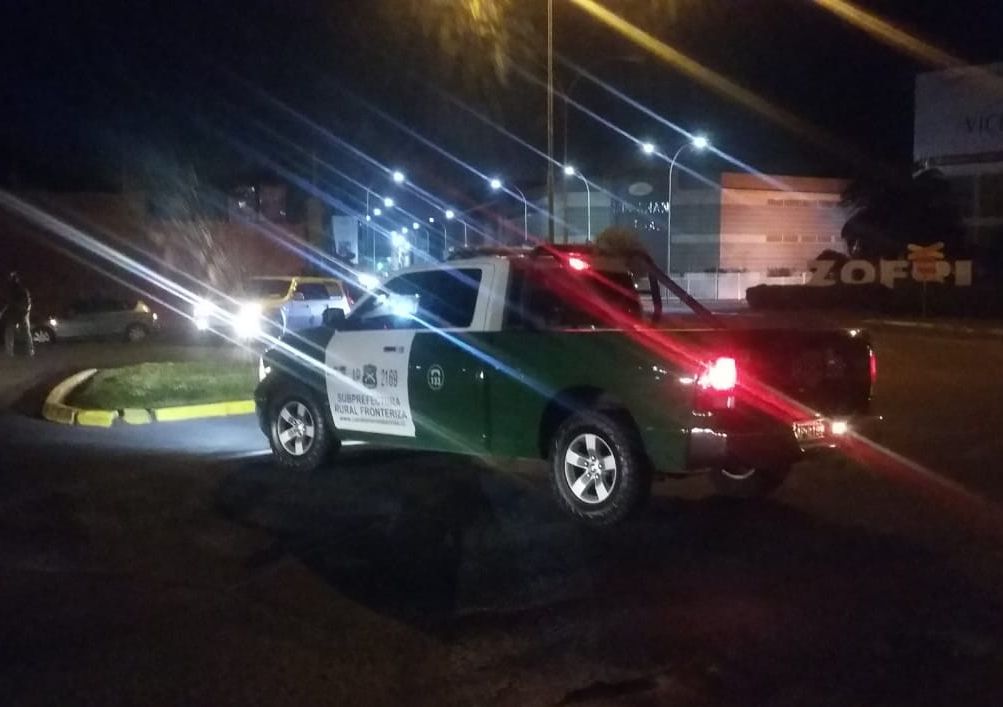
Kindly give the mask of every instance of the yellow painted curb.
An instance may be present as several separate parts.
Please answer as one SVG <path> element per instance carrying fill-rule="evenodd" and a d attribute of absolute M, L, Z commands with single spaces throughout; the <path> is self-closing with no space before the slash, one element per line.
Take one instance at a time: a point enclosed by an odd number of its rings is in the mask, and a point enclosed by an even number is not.
<path fill-rule="evenodd" d="M 121 411 L 121 418 L 126 424 L 137 425 L 149 424 L 153 422 L 152 414 L 149 410 L 137 408 L 126 408 Z"/>
<path fill-rule="evenodd" d="M 250 414 L 255 411 L 255 405 L 253 400 L 242 400 L 198 405 L 157 408 L 151 410 L 156 421 L 163 422 L 189 420 L 203 418 Z"/>
<path fill-rule="evenodd" d="M 218 403 L 150 409 L 132 408 L 121 410 L 82 409 L 67 405 L 63 402 L 73 390 L 97 373 L 97 369 L 87 369 L 65 379 L 52 389 L 43 404 L 42 415 L 46 420 L 62 424 L 110 428 L 118 418 L 131 425 L 140 425 L 153 423 L 250 414 L 255 412 L 255 404 L 253 400 L 228 401 Z"/>
<path fill-rule="evenodd" d="M 102 427 L 107 428 L 111 427 L 119 415 L 117 411 L 81 409 L 76 412 L 76 424 L 82 426 Z"/>

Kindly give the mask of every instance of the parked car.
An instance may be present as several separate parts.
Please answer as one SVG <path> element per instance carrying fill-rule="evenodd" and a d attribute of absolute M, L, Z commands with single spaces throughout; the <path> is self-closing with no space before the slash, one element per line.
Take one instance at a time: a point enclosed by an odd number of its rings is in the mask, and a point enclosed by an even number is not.
<path fill-rule="evenodd" d="M 76 300 L 60 314 L 39 321 L 33 325 L 33 338 L 36 343 L 49 343 L 54 341 L 115 338 L 134 343 L 143 341 L 159 330 L 159 317 L 144 301 L 136 299 L 91 298 Z"/>
<path fill-rule="evenodd" d="M 341 281 L 333 278 L 294 276 L 262 276 L 248 279 L 244 284 L 238 297 L 223 302 L 204 300 L 194 305 L 193 322 L 198 331 L 214 331 L 225 336 L 241 339 L 251 339 L 263 333 L 279 336 L 288 331 L 297 331 L 321 324 L 324 311 L 333 308 L 348 312 L 353 301 L 350 294 Z"/>
<path fill-rule="evenodd" d="M 776 489 L 803 456 L 836 446 L 848 433 L 874 422 L 869 410 L 876 365 L 867 335 L 859 330 L 808 330 L 725 326 L 642 254 L 614 259 L 584 248 L 571 253 L 552 246 L 526 252 L 470 257 L 402 272 L 360 300 L 347 318 L 339 311 L 330 312 L 325 326 L 288 337 L 262 357 L 255 397 L 260 423 L 278 465 L 300 472 L 318 468 L 346 439 L 402 448 L 550 459 L 552 493 L 570 514 L 598 526 L 621 522 L 644 504 L 652 479 L 706 472 L 721 493 L 740 496 L 764 495 Z M 692 315 L 668 314 L 663 287 L 692 308 Z M 650 309 L 643 306 L 637 282 L 653 299 Z"/>

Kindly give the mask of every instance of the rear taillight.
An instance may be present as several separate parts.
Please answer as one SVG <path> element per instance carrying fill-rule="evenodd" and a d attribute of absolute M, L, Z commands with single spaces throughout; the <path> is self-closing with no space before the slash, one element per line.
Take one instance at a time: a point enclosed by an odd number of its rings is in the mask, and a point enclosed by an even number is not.
<path fill-rule="evenodd" d="M 877 361 L 876 356 L 873 350 L 869 348 L 869 375 L 872 388 L 876 382 L 878 370 L 877 369 Z"/>
<path fill-rule="evenodd" d="M 720 357 L 706 364 L 697 381 L 699 386 L 704 389 L 720 392 L 729 392 L 734 390 L 737 385 L 737 365 L 735 359 L 730 357 Z"/>

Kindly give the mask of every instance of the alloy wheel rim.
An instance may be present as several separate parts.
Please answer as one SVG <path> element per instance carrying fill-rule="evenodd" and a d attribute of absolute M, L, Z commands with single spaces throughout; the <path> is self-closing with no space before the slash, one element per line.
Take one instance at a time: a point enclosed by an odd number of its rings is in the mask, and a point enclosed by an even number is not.
<path fill-rule="evenodd" d="M 316 429 L 313 417 L 309 409 L 303 402 L 294 400 L 287 403 L 281 408 L 276 423 L 276 430 L 279 443 L 284 451 L 292 456 L 299 457 L 308 453 L 312 447 L 316 436 Z"/>
<path fill-rule="evenodd" d="M 574 496 L 581 502 L 591 505 L 597 505 L 607 500 L 613 491 L 618 481 L 618 470 L 616 460 L 611 447 L 603 438 L 593 433 L 583 433 L 574 438 L 567 446 L 564 457 L 564 471 L 566 483 Z"/>

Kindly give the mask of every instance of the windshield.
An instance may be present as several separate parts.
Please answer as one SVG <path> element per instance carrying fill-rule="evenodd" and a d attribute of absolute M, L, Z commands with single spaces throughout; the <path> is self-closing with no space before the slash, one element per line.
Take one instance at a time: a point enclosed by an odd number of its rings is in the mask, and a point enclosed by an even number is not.
<path fill-rule="evenodd" d="M 291 280 L 283 279 L 273 279 L 259 278 L 250 280 L 245 283 L 244 290 L 245 296 L 253 298 L 280 298 L 286 296 L 290 288 Z"/>

